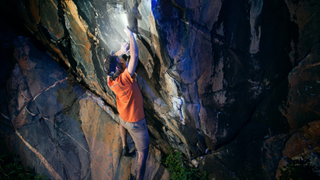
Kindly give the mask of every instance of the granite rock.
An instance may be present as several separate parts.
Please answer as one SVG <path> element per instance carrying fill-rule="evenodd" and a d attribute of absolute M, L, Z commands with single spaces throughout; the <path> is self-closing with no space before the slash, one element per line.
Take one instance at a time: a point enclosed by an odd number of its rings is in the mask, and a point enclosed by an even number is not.
<path fill-rule="evenodd" d="M 59 64 L 47 63 L 32 52 L 32 46 L 26 47 L 23 39 L 17 42 L 17 50 L 12 55 L 19 66 L 13 63 L 11 76 L 16 79 L 2 83 L 13 89 L 5 92 L 8 105 L 1 104 L 2 120 L 17 128 L 23 128 L 25 123 L 35 123 L 44 118 L 52 120 L 52 116 L 73 110 L 75 122 L 83 122 L 75 115 L 76 111 L 72 105 L 81 102 L 91 107 L 91 104 L 79 99 L 81 95 L 73 92 L 69 82 L 77 83 L 96 97 L 100 108 L 105 110 L 110 118 L 110 122 L 117 122 L 117 116 L 115 95 L 106 85 L 106 77 L 103 71 L 103 60 L 110 51 L 117 51 L 123 42 L 128 41 L 123 31 L 124 26 L 131 26 L 135 29 L 140 58 L 136 72 L 136 79 L 143 94 L 145 111 L 152 147 L 158 149 L 163 153 L 168 153 L 169 146 L 182 152 L 187 161 L 203 156 L 206 163 L 199 162 L 199 169 L 209 171 L 211 176 L 220 179 L 274 179 L 280 156 L 282 156 L 283 144 L 292 133 L 304 126 L 319 119 L 319 72 L 318 74 L 320 15 L 318 11 L 319 1 L 271 0 L 241 0 L 237 1 L 207 0 L 200 1 L 182 0 L 110 0 L 47 1 L 31 0 L 27 1 L 5 0 L 0 3 L 2 17 L 11 16 L 5 20 L 14 30 L 37 40 L 37 47 L 56 60 Z M 44 119 L 42 126 L 47 133 L 46 137 L 55 139 L 54 126 Z M 93 140 L 79 137 L 81 142 L 86 140 L 87 146 L 102 153 L 98 147 L 92 146 Z M 120 169 L 128 171 L 131 160 L 120 159 L 123 163 Z M 111 176 L 123 176 L 113 166 Z M 134 19 L 133 12 L 139 12 L 141 18 Z M 53 74 L 47 78 L 41 75 L 46 71 Z M 79 126 L 80 129 L 96 133 L 92 129 Z M 58 64 L 68 72 L 57 71 Z M 24 111 L 26 106 L 34 116 Z M 49 102 L 55 109 L 45 106 Z M 113 154 L 110 158 L 117 159 L 117 155 Z M 218 171 L 211 169 L 213 163 Z M 102 154 L 94 158 L 103 157 L 107 155 Z M 54 87 L 45 89 L 56 82 Z M 114 143 L 110 151 L 117 147 Z M 212 154 L 206 156 L 206 150 Z M 228 171 L 225 175 L 219 171 Z M 79 177 L 86 176 L 80 173 Z M 6 76 L 8 72 L 0 75 Z"/>

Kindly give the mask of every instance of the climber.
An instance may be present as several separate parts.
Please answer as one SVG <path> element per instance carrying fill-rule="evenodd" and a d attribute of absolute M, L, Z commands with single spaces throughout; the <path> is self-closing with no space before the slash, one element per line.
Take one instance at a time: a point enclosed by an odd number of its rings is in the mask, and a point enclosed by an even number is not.
<path fill-rule="evenodd" d="M 120 135 L 122 140 L 123 154 L 125 156 L 130 156 L 129 149 L 126 140 L 126 136 L 127 130 L 132 138 L 135 144 L 135 146 L 138 152 L 138 161 L 136 175 L 137 180 L 143 179 L 145 168 L 146 160 L 148 155 L 149 137 L 145 116 L 143 104 L 143 98 L 141 92 L 135 79 L 135 71 L 138 61 L 139 56 L 138 52 L 138 48 L 133 34 L 129 29 L 130 28 L 125 28 L 124 30 L 129 39 L 130 46 L 128 51 L 128 44 L 122 45 L 119 51 L 114 54 L 107 57 L 104 63 L 104 69 L 108 76 L 108 85 L 112 91 L 116 94 L 117 108 L 120 115 L 120 120 L 119 127 Z M 128 52 L 130 52 L 130 59 L 128 65 L 122 58 L 118 58 Z"/>

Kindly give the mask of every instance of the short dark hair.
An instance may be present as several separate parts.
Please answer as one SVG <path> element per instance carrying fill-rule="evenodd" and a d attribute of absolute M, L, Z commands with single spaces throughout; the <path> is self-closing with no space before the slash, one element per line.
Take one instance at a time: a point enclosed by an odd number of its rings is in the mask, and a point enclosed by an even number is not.
<path fill-rule="evenodd" d="M 121 73 L 120 71 L 116 67 L 119 66 L 119 64 L 117 60 L 119 58 L 115 55 L 108 55 L 105 62 L 104 63 L 104 70 L 109 77 L 110 75 L 110 79 L 114 81 Z"/>

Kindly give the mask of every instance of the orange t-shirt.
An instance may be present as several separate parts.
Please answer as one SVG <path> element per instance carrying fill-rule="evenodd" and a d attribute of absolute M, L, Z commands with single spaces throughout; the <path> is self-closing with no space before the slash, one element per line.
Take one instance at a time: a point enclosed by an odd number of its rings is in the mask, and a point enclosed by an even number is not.
<path fill-rule="evenodd" d="M 137 83 L 134 79 L 134 77 L 131 77 L 127 69 L 127 67 L 124 72 L 120 74 L 118 78 L 114 81 L 110 80 L 108 76 L 108 85 L 112 91 L 116 94 L 118 112 L 123 120 L 129 122 L 136 122 L 144 118 L 145 118 L 144 110 L 143 105 L 143 98 L 141 92 Z"/>

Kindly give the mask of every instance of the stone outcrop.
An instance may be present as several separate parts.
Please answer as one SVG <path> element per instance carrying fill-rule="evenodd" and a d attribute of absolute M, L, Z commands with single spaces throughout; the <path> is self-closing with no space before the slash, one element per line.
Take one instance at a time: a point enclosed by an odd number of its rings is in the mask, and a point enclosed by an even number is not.
<path fill-rule="evenodd" d="M 283 156 L 280 161 L 279 164 L 279 168 L 283 168 L 283 166 L 289 164 L 288 159 L 302 159 L 306 160 L 306 159 L 310 160 L 310 164 L 315 167 L 316 171 L 316 172 L 319 176 L 320 172 L 319 167 L 319 155 L 318 153 L 320 149 L 319 142 L 320 134 L 320 121 L 314 121 L 304 126 L 291 136 L 286 143 L 285 147 L 283 150 Z M 281 174 L 281 173 L 279 169 L 278 168 L 276 176 L 278 179 Z"/>
<path fill-rule="evenodd" d="M 106 106 L 100 98 L 87 91 L 51 57 L 46 52 L 42 52 L 26 38 L 20 37 L 13 37 L 7 41 L 8 46 L 0 51 L 8 56 L 13 52 L 13 58 L 19 62 L 14 65 L 7 79 L 4 94 L 6 98 L 1 104 L 1 131 L 8 143 L 10 148 L 18 154 L 24 164 L 30 167 L 40 174 L 45 175 L 50 179 L 128 179 L 130 174 L 134 174 L 137 161 L 137 153 L 135 153 L 132 138 L 128 137 L 133 157 L 125 157 L 121 155 L 122 149 L 121 140 L 118 128 L 119 117 L 111 107 Z M 147 161 L 145 179 L 170 179 L 169 173 L 160 163 L 162 153 L 151 144 Z M 10 40 L 14 40 L 15 47 L 10 52 Z M 0 67 L 5 71 L 5 66 Z M 8 35 L 2 32 L 1 35 Z"/>
<path fill-rule="evenodd" d="M 21 1 L 4 0 L 0 4 L 2 14 L 14 13 L 7 23 L 21 30 L 23 27 L 47 49 L 48 53 L 68 72 L 68 76 L 93 94 L 89 96 L 85 93 L 79 95 L 68 89 L 66 75 L 53 72 L 45 87 L 39 84 L 42 78 L 34 79 L 35 74 L 23 75 L 14 70 L 11 74 L 27 78 L 22 83 L 18 83 L 21 90 L 27 88 L 31 90 L 11 92 L 7 94 L 10 116 L 3 114 L 10 119 L 21 119 L 11 124 L 18 129 L 23 127 L 30 121 L 18 114 L 28 100 L 35 97 L 39 92 L 47 93 L 65 84 L 59 96 L 52 94 L 45 95 L 47 101 L 42 100 L 42 93 L 29 106 L 43 112 L 42 116 L 47 118 L 65 111 L 72 113 L 70 122 L 78 123 L 83 136 L 75 140 L 87 143 L 85 150 L 98 152 L 94 156 L 90 156 L 91 171 L 99 171 L 92 161 L 100 162 L 107 152 L 113 152 L 117 147 L 116 143 L 111 145 L 108 139 L 118 137 L 114 129 L 115 134 L 103 137 L 89 126 L 94 124 L 97 128 L 110 127 L 117 121 L 117 116 L 115 96 L 106 85 L 106 78 L 102 69 L 103 60 L 110 51 L 117 51 L 126 39 L 123 28 L 134 20 L 132 13 L 138 11 L 141 16 L 136 27 L 140 59 L 137 69 L 137 80 L 143 95 L 147 122 L 150 133 L 150 141 L 155 154 L 168 153 L 168 146 L 181 151 L 189 162 L 195 158 L 199 163 L 200 170 L 208 172 L 209 178 L 226 179 L 274 179 L 288 139 L 300 128 L 320 119 L 319 96 L 319 44 L 320 16 L 318 8 L 319 4 L 316 0 L 305 1 L 283 0 L 242 0 L 238 1 L 206 0 L 201 1 L 147 0 L 93 0 L 39 1 L 35 0 Z M 28 63 L 21 55 L 13 57 L 19 61 L 21 72 L 40 66 L 41 58 Z M 107 113 L 98 112 L 90 117 L 86 110 L 98 107 L 91 97 L 97 97 L 101 110 L 105 108 Z M 57 85 L 47 91 L 42 89 L 58 81 Z M 44 132 L 48 134 L 54 127 L 42 127 Z M 108 158 L 118 162 L 119 155 L 114 154 Z M 156 165 L 153 171 L 165 172 L 160 166 Z M 49 102 L 58 107 L 54 109 L 44 106 Z M 115 165 L 108 170 L 118 176 Z M 106 144 L 100 146 L 95 143 L 98 139 Z M 7 82 L 8 86 L 17 88 L 13 82 Z M 101 113 L 107 121 L 99 120 Z M 70 103 L 75 104 L 80 107 L 70 107 Z M 78 111 L 88 115 L 77 115 Z M 86 159 L 81 159 L 81 163 L 87 163 Z M 29 50 L 21 48 L 24 54 Z M 121 167 L 126 170 L 124 161 Z M 66 149 L 78 146 L 70 145 Z M 79 177 L 87 175 L 79 173 Z M 43 122 L 50 122 L 43 118 Z M 95 121 L 88 120 L 94 117 Z"/>

